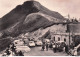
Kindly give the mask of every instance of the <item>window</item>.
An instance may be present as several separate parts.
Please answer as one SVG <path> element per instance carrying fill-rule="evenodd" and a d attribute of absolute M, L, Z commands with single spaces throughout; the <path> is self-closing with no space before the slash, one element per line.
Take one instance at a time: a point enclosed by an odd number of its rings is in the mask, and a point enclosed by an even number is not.
<path fill-rule="evenodd" d="M 55 37 L 53 38 L 54 40 L 55 42 Z"/>
<path fill-rule="evenodd" d="M 58 37 L 58 41 L 60 41 L 60 37 Z"/>
<path fill-rule="evenodd" d="M 65 43 L 66 41 L 66 39 L 64 38 Z"/>

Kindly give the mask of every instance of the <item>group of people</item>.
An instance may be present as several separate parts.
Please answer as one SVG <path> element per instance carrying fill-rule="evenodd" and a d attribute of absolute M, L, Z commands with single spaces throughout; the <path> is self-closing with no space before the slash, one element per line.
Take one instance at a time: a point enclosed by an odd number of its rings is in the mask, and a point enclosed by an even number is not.
<path fill-rule="evenodd" d="M 43 52 L 46 48 L 46 51 L 48 51 L 49 45 L 47 41 L 45 42 L 43 42 L 42 48 Z"/>
<path fill-rule="evenodd" d="M 49 42 L 51 43 L 45 42 L 43 42 L 42 49 L 43 52 L 44 50 L 48 51 L 48 49 L 52 49 L 54 53 L 59 52 L 63 52 L 67 54 L 68 55 L 72 55 L 73 56 L 77 55 L 77 51 L 74 50 L 76 50 L 73 45 L 68 46 L 70 45 L 68 45 L 64 42 L 63 44 L 59 44 L 55 42 Z"/>
<path fill-rule="evenodd" d="M 64 44 L 65 45 L 61 44 L 59 45 L 55 43 L 54 42 L 53 49 L 54 53 L 63 51 L 67 53 L 68 55 L 68 49 L 69 51 L 68 45 Z"/>
<path fill-rule="evenodd" d="M 12 43 L 13 44 L 9 45 L 5 51 L 2 56 L 24 56 L 23 52 L 21 50 L 19 51 L 16 50 L 16 46 Z"/>
<path fill-rule="evenodd" d="M 56 43 L 51 43 L 53 42 L 47 43 L 49 42 L 43 42 L 42 48 L 43 52 L 46 48 L 47 52 L 50 47 L 53 51 L 55 53 L 59 51 L 59 52 L 64 51 L 68 54 L 68 49 L 69 51 L 68 45 L 64 44 L 66 45 L 59 45 Z"/>

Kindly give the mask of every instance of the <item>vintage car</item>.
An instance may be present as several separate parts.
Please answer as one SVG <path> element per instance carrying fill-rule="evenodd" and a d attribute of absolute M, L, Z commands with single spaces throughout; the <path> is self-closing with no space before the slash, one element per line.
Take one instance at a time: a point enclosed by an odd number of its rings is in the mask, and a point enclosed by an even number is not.
<path fill-rule="evenodd" d="M 23 46 L 24 44 L 24 42 L 20 40 L 16 40 L 13 42 L 15 45 L 16 46 Z"/>
<path fill-rule="evenodd" d="M 29 47 L 35 47 L 35 42 L 33 41 L 29 41 L 29 45 L 28 43 Z"/>
<path fill-rule="evenodd" d="M 34 43 L 38 46 L 41 46 L 42 45 L 42 41 L 40 40 L 38 40 Z"/>

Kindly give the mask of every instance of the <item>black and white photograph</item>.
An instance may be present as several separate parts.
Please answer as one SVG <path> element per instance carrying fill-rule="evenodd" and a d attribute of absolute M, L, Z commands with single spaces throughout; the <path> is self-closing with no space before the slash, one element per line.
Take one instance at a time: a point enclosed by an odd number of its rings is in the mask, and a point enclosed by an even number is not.
<path fill-rule="evenodd" d="M 80 56 L 80 0 L 0 0 L 0 56 Z"/>

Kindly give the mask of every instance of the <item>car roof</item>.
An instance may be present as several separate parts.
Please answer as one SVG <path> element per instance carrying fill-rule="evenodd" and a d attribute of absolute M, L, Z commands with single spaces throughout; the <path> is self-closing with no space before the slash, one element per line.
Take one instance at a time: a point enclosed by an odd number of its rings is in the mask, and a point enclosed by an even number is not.
<path fill-rule="evenodd" d="M 13 42 L 17 42 L 21 40 L 16 40 Z"/>
<path fill-rule="evenodd" d="M 29 42 L 33 42 L 35 41 L 31 41 Z"/>

